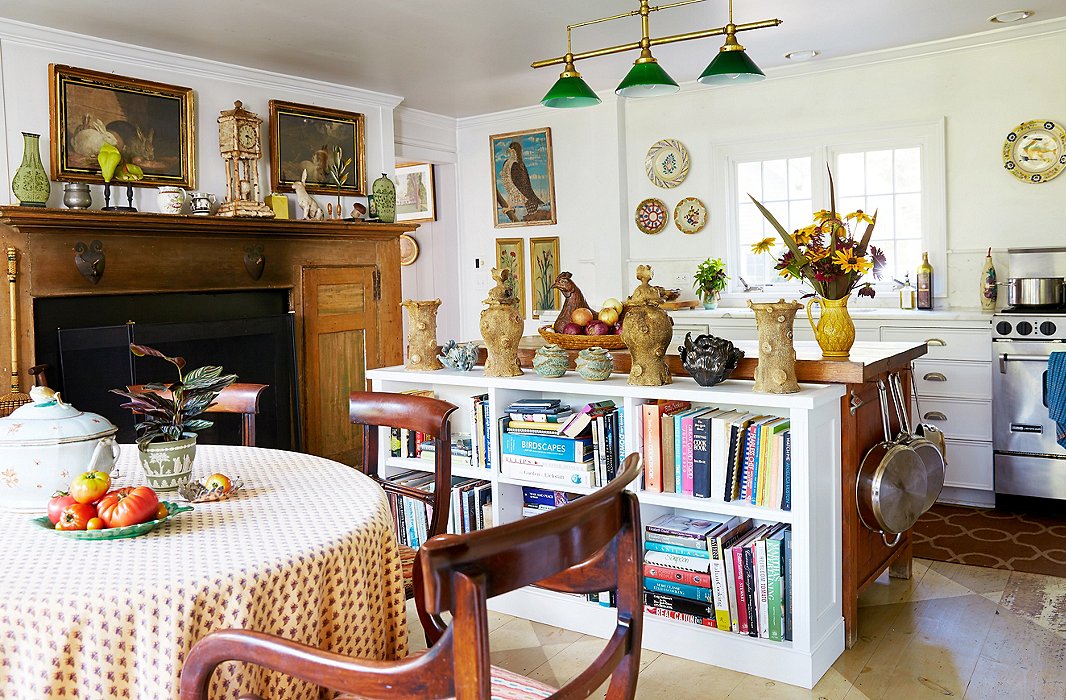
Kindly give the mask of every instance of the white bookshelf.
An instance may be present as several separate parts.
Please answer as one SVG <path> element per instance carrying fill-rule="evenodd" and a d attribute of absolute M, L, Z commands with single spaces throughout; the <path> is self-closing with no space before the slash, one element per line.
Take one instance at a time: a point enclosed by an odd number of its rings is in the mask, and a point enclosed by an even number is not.
<path fill-rule="evenodd" d="M 499 446 L 498 421 L 507 405 L 520 398 L 557 397 L 578 407 L 594 400 L 612 399 L 624 410 L 624 454 L 642 450 L 639 406 L 651 399 L 689 400 L 694 404 L 751 410 L 788 417 L 792 436 L 791 485 L 791 511 L 675 494 L 643 492 L 636 485 L 644 524 L 667 512 L 749 517 L 759 522 L 785 522 L 791 524 L 793 544 L 792 610 L 793 641 L 776 642 L 698 626 L 653 615 L 644 615 L 644 648 L 808 688 L 812 687 L 844 650 L 841 566 L 840 400 L 844 388 L 838 385 L 802 385 L 799 393 L 784 395 L 754 394 L 751 381 L 729 380 L 713 388 L 700 387 L 689 377 L 677 377 L 670 386 L 642 387 L 627 385 L 626 375 L 616 375 L 603 382 L 587 382 L 572 371 L 560 379 L 545 379 L 528 370 L 521 377 L 486 378 L 479 367 L 472 371 L 409 372 L 400 366 L 367 371 L 374 390 L 395 392 L 424 387 L 460 407 L 452 418 L 452 432 L 472 433 L 472 395 L 488 394 L 490 439 L 493 450 Z M 616 611 L 575 597 L 529 587 L 489 601 L 492 608 L 511 615 L 606 638 L 613 629 Z M 592 490 L 505 477 L 493 469 L 476 468 L 457 458 L 453 464 L 453 474 L 490 480 L 493 485 L 493 523 L 503 523 L 521 519 L 522 485 L 581 493 Z M 389 458 L 387 438 L 379 445 L 386 468 L 433 468 L 429 460 Z M 492 462 L 498 466 L 498 452 Z"/>

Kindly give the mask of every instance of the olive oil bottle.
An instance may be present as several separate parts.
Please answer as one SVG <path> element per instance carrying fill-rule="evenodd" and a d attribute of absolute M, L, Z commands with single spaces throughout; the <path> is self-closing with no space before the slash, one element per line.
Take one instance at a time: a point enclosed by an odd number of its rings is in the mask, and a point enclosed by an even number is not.
<path fill-rule="evenodd" d="M 928 252 L 923 252 L 923 260 L 917 271 L 917 308 L 921 310 L 932 310 L 933 306 L 933 269 L 928 260 Z"/>

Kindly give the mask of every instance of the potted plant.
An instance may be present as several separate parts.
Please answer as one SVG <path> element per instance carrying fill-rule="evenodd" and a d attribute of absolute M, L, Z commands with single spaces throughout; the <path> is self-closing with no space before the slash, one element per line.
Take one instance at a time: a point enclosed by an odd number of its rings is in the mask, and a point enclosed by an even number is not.
<path fill-rule="evenodd" d="M 703 303 L 705 309 L 716 309 L 719 296 L 726 287 L 729 279 L 725 272 L 725 265 L 720 258 L 713 259 L 709 258 L 699 264 L 694 275 L 694 288 L 698 297 Z"/>
<path fill-rule="evenodd" d="M 208 366 L 185 372 L 186 361 L 180 357 L 170 357 L 148 346 L 130 344 L 131 353 L 138 357 L 158 357 L 175 365 L 179 379 L 173 383 L 154 382 L 144 385 L 144 393 L 133 393 L 124 389 L 111 389 L 112 393 L 125 397 L 129 401 L 121 406 L 143 416 L 136 426 L 139 457 L 150 486 L 157 490 L 172 490 L 189 481 L 195 456 L 196 432 L 211 427 L 213 422 L 198 417 L 211 406 L 222 390 L 238 380 L 235 374 L 222 374 L 222 367 Z"/>

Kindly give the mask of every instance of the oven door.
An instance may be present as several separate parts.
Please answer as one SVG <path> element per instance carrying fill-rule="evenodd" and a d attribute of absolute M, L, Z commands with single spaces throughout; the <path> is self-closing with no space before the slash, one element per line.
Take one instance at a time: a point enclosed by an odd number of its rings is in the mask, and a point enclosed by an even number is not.
<path fill-rule="evenodd" d="M 1047 365 L 1050 352 L 1066 350 L 1066 344 L 1054 342 L 1041 342 L 1002 340 L 993 341 L 993 363 L 993 438 L 995 451 L 1066 457 L 1066 451 L 1055 442 L 1056 430 L 1054 422 L 1050 419 L 1048 406 Z"/>

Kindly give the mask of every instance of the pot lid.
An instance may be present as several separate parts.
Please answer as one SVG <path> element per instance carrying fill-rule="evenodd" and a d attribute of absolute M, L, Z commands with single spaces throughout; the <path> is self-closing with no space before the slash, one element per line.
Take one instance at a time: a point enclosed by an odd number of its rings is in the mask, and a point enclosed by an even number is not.
<path fill-rule="evenodd" d="M 97 414 L 80 411 L 62 400 L 60 394 L 47 387 L 35 387 L 29 392 L 32 402 L 15 409 L 9 416 L 0 418 L 0 445 L 11 444 L 49 444 L 85 440 L 115 433 L 117 429 L 109 420 Z"/>

